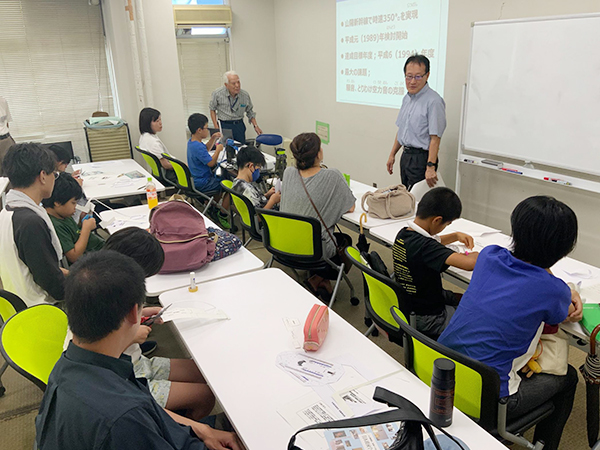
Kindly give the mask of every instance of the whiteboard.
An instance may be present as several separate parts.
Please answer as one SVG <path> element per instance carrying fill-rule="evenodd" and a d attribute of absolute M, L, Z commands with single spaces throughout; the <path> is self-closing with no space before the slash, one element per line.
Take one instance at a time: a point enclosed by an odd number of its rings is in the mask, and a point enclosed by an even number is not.
<path fill-rule="evenodd" d="M 471 54 L 466 96 L 463 135 L 463 149 L 540 163 L 560 168 L 600 175 L 600 14 L 552 17 L 518 20 L 474 23 L 472 31 Z"/>

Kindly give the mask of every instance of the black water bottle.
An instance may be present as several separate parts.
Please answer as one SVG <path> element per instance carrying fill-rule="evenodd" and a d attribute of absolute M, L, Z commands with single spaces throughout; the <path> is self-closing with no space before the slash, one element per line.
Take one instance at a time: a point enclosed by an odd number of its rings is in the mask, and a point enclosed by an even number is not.
<path fill-rule="evenodd" d="M 453 361 L 444 358 L 440 358 L 434 361 L 433 371 L 430 392 L 430 405 L 429 418 L 437 427 L 446 427 L 452 425 L 452 418 L 454 398 L 455 380 L 455 365 Z"/>

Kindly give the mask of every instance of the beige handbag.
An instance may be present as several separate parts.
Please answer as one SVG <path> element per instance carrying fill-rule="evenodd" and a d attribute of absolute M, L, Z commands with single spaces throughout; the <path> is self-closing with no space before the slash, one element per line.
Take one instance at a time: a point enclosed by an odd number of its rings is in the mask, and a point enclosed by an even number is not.
<path fill-rule="evenodd" d="M 566 375 L 568 368 L 568 354 L 569 348 L 568 337 L 566 333 L 559 329 L 555 334 L 542 334 L 540 338 L 540 344 L 542 347 L 542 352 L 537 361 L 542 368 L 541 372 L 544 373 L 562 376 Z"/>
<path fill-rule="evenodd" d="M 413 215 L 415 211 L 415 197 L 408 191 L 404 185 L 395 185 L 384 189 L 379 189 L 374 192 L 366 192 L 363 196 L 361 202 L 362 209 L 370 216 L 382 219 L 400 219 L 404 217 L 409 217 Z M 365 210 L 365 202 L 369 208 Z"/>

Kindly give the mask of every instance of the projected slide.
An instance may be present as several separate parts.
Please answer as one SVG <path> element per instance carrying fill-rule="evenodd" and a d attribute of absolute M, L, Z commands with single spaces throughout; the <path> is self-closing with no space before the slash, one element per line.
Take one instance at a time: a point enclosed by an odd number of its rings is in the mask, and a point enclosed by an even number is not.
<path fill-rule="evenodd" d="M 338 102 L 398 108 L 406 91 L 403 70 L 404 63 L 411 54 L 418 53 L 427 56 L 431 62 L 429 85 L 443 97 L 448 12 L 448 0 L 429 0 L 409 1 L 387 0 L 337 0 L 336 5 L 336 98 Z"/>

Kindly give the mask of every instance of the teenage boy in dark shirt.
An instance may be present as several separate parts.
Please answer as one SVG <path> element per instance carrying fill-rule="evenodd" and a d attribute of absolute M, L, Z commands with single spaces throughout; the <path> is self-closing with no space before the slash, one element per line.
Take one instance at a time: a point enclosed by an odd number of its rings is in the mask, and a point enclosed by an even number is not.
<path fill-rule="evenodd" d="M 393 257 L 395 278 L 405 289 L 405 301 L 408 311 L 416 313 L 416 328 L 436 340 L 448 324 L 456 308 L 457 302 L 454 292 L 442 288 L 441 273 L 451 266 L 470 271 L 474 268 L 478 253 L 474 252 L 457 253 L 445 245 L 458 241 L 465 245 L 468 249 L 472 249 L 474 244 L 472 236 L 459 232 L 438 236 L 447 226 L 460 217 L 462 206 L 459 198 L 450 188 L 440 187 L 431 190 L 425 194 L 419 203 L 415 219 L 397 234 L 393 248 Z"/>
<path fill-rule="evenodd" d="M 131 358 L 122 354 L 137 335 L 142 315 L 142 305 L 145 299 L 145 275 L 143 269 L 131 258 L 110 250 L 86 254 L 74 265 L 66 282 L 65 306 L 73 338 L 51 373 L 36 422 L 36 443 L 40 450 L 112 449 L 169 450 L 197 449 L 222 450 L 242 450 L 241 446 L 235 434 L 213 429 L 208 426 L 177 415 L 160 407 L 150 394 L 145 378 L 135 379 Z"/>

